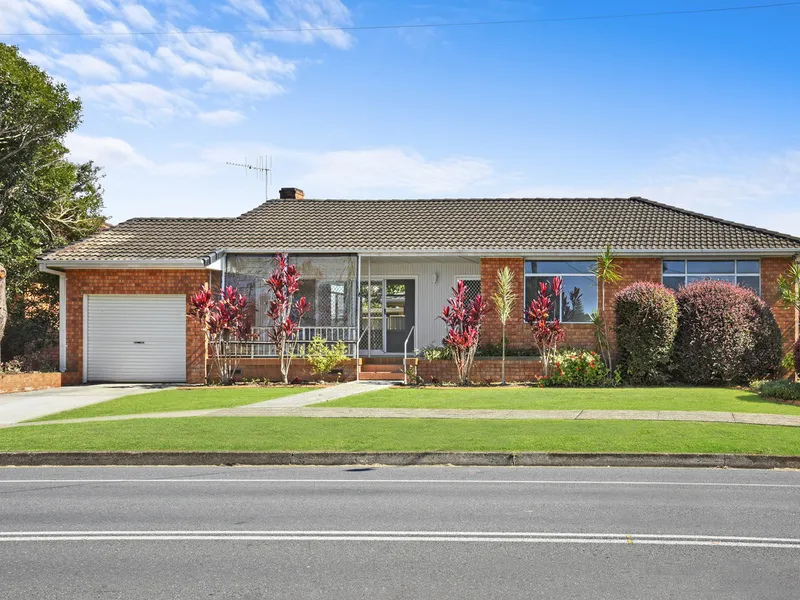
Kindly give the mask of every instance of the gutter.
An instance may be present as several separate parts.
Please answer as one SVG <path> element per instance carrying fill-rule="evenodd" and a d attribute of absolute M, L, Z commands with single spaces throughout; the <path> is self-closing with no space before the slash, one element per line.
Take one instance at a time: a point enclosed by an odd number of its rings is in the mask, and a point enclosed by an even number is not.
<path fill-rule="evenodd" d="M 66 273 L 62 271 L 52 269 L 47 267 L 43 264 L 39 262 L 39 270 L 45 273 L 57 276 L 59 277 L 59 369 L 62 373 L 66 371 L 66 362 L 67 350 L 66 331 L 67 327 L 66 322 Z"/>
<path fill-rule="evenodd" d="M 145 269 L 203 269 L 206 265 L 203 259 L 180 259 L 159 261 L 155 260 L 55 260 L 39 259 L 40 268 L 83 269 L 126 269 L 130 268 Z"/>

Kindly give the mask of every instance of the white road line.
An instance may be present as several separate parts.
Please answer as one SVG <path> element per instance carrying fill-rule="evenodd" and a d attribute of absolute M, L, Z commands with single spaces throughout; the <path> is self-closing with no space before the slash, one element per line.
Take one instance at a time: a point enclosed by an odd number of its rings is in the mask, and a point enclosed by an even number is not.
<path fill-rule="evenodd" d="M 590 485 L 613 486 L 661 486 L 714 487 L 770 488 L 800 488 L 800 484 L 762 483 L 710 482 L 654 481 L 610 481 L 588 480 L 471 480 L 451 479 L 447 480 L 419 479 L 302 479 L 238 478 L 180 478 L 146 479 L 0 479 L 0 484 L 52 484 L 75 483 L 98 484 L 153 483 L 265 483 L 282 484 L 303 483 L 336 484 L 479 484 L 524 485 Z"/>
<path fill-rule="evenodd" d="M 490 532 L 424 532 L 382 531 L 360 532 L 332 531 L 271 531 L 253 532 L 237 531 L 223 532 L 195 531 L 177 532 L 155 531 L 127 532 L 0 532 L 0 542 L 111 541 L 282 541 L 435 542 L 600 544 L 654 545 L 675 546 L 707 546 L 800 549 L 800 539 L 739 537 L 735 536 L 696 536 L 637 534 L 534 533 Z"/>

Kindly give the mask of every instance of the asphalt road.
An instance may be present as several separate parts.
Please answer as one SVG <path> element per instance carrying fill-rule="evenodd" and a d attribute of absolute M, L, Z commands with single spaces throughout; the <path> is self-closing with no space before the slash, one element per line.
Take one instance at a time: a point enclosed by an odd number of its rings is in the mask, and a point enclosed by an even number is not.
<path fill-rule="evenodd" d="M 800 472 L 665 469 L 460 468 L 15 468 L 0 471 L 0 596 L 11 599 L 62 598 L 200 599 L 205 598 L 416 598 L 648 598 L 797 598 L 800 568 Z"/>

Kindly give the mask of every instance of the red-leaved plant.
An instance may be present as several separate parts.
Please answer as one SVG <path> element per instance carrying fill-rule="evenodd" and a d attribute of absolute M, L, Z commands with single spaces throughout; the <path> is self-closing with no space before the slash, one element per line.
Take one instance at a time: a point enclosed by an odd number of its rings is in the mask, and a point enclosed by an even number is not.
<path fill-rule="evenodd" d="M 237 289 L 230 286 L 220 290 L 218 294 L 214 294 L 208 284 L 204 284 L 199 291 L 190 297 L 189 306 L 189 316 L 194 318 L 201 324 L 211 356 L 214 370 L 219 377 L 221 383 L 226 385 L 231 383 L 239 362 L 234 346 L 252 339 L 251 324 L 246 317 L 247 299 L 243 294 L 238 293 Z M 206 379 L 210 378 L 207 372 Z"/>
<path fill-rule="evenodd" d="M 267 316 L 273 324 L 269 334 L 270 339 L 275 343 L 276 352 L 280 359 L 280 367 L 283 383 L 287 385 L 290 366 L 297 344 L 297 337 L 302 317 L 310 311 L 311 307 L 306 298 L 301 296 L 296 302 L 294 298 L 299 289 L 301 281 L 296 266 L 288 263 L 288 255 L 284 253 L 276 253 L 276 268 L 272 274 L 265 282 L 271 291 L 272 297 L 268 306 Z"/>
<path fill-rule="evenodd" d="M 443 343 L 451 348 L 457 371 L 460 385 L 468 385 L 470 372 L 478 345 L 483 316 L 488 312 L 489 306 L 478 293 L 471 301 L 467 296 L 467 290 L 463 281 L 459 280 L 456 286 L 452 289 L 454 296 L 450 298 L 444 307 L 440 318 L 449 326 L 447 336 L 443 339 Z"/>
<path fill-rule="evenodd" d="M 526 311 L 526 318 L 533 334 L 535 347 L 539 350 L 542 360 L 544 378 L 549 376 L 549 367 L 551 360 L 557 349 L 558 343 L 563 340 L 565 333 L 561 326 L 559 319 L 555 318 L 556 299 L 560 298 L 563 290 L 563 285 L 561 277 L 554 277 L 551 283 L 540 281 L 538 296 L 532 300 Z"/>

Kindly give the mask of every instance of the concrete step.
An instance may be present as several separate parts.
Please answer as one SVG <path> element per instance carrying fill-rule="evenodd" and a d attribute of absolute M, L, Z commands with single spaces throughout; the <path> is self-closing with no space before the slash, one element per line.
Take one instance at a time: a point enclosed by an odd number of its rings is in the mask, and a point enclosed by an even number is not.
<path fill-rule="evenodd" d="M 397 372 L 402 373 L 402 364 L 371 364 L 362 364 L 361 369 L 362 372 L 382 372 L 393 373 Z"/>
<path fill-rule="evenodd" d="M 359 376 L 361 380 L 388 381 L 403 381 L 403 376 L 402 372 L 366 372 L 362 371 Z"/>

